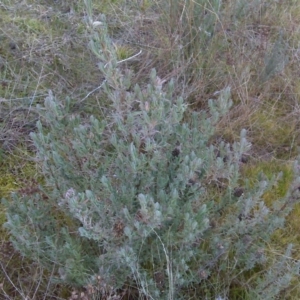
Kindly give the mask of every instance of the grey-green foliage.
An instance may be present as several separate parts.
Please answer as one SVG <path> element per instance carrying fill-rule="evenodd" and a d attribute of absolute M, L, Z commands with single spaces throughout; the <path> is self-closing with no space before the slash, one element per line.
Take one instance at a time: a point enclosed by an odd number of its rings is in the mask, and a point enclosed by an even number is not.
<path fill-rule="evenodd" d="M 198 56 L 199 47 L 203 51 L 205 51 L 215 32 L 220 16 L 220 12 L 222 4 L 222 0 L 198 0 L 194 1 L 188 0 L 186 1 L 178 0 L 162 2 L 165 6 L 165 11 L 164 18 L 167 17 L 170 23 L 169 26 L 171 28 L 173 36 L 177 39 L 181 36 L 181 44 L 189 56 L 193 55 Z"/>
<path fill-rule="evenodd" d="M 287 54 L 287 46 L 284 40 L 283 34 L 281 31 L 278 38 L 275 42 L 270 52 L 266 54 L 265 59 L 265 66 L 260 79 L 264 82 L 268 80 L 272 77 L 283 71 L 285 67 L 288 63 L 289 62 L 289 58 Z"/>
<path fill-rule="evenodd" d="M 129 71 L 121 68 L 103 22 L 98 32 L 94 31 L 90 46 L 101 61 L 99 65 L 105 79 L 103 90 L 112 105 L 103 121 L 93 116 L 86 118 L 70 111 L 68 100 L 61 102 L 50 93 L 43 106 L 38 107 L 41 121 L 37 124 L 38 132 L 31 135 L 37 150 L 36 159 L 41 164 L 44 182 L 38 193 L 13 194 L 13 199 L 5 202 L 7 207 L 7 218 L 6 227 L 10 231 L 13 244 L 22 254 L 35 260 L 50 270 L 55 266 L 62 282 L 80 286 L 85 285 L 99 275 L 110 285 L 118 288 L 133 284 L 139 288 L 140 294 L 152 299 L 186 299 L 188 291 L 197 287 L 195 297 L 207 299 L 230 295 L 232 281 L 239 282 L 248 273 L 255 268 L 260 270 L 260 274 L 241 287 L 259 299 L 271 299 L 266 292 L 273 296 L 287 286 L 297 265 L 289 261 L 289 253 L 278 262 L 273 260 L 263 251 L 273 232 L 284 224 L 284 220 L 293 203 L 293 186 L 287 197 L 274 202 L 274 207 L 267 207 L 262 200 L 262 194 L 274 184 L 275 180 L 270 182 L 263 178 L 253 187 L 240 177 L 240 157 L 251 147 L 246 138 L 246 131 L 242 130 L 240 141 L 231 145 L 220 142 L 217 146 L 210 143 L 217 122 L 230 108 L 230 89 L 226 88 L 219 93 L 219 99 L 209 101 L 209 111 L 190 112 L 184 99 L 173 96 L 173 82 L 163 89 L 155 72 L 151 73 L 149 85 L 144 88 L 131 86 L 131 76 Z M 244 182 L 245 193 L 236 197 L 235 189 Z"/>
<path fill-rule="evenodd" d="M 249 0 L 251 1 L 243 0 L 236 0 L 234 4 L 234 8 L 235 8 L 233 16 L 234 20 L 242 20 L 251 14 L 256 15 L 262 14 L 268 7 L 269 3 L 267 1 L 261 0 Z"/>

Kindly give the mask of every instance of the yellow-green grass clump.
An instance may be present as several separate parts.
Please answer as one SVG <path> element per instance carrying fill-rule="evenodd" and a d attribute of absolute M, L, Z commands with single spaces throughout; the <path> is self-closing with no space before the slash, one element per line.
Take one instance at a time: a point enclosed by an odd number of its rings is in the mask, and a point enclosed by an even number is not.
<path fill-rule="evenodd" d="M 29 160 L 24 161 L 24 157 L 21 157 L 19 153 L 15 152 L 8 155 L 2 155 L 0 162 L 0 198 L 9 198 L 11 192 L 15 191 L 24 187 L 29 183 L 36 180 L 37 174 L 35 163 Z M 4 283 L 3 289 L 7 291 L 11 289 L 8 278 L 15 279 L 23 264 L 22 260 L 14 251 L 9 241 L 9 236 L 3 227 L 6 220 L 5 210 L 0 203 L 0 261 L 5 269 L 5 274 L 0 271 L 0 283 Z M 0 290 L 0 295 L 2 294 Z"/>
<path fill-rule="evenodd" d="M 249 180 L 250 185 L 254 185 L 256 183 L 257 179 L 260 174 L 264 174 L 268 180 L 271 180 L 273 176 L 280 175 L 278 180 L 275 186 L 270 190 L 265 193 L 263 197 L 264 200 L 267 205 L 271 205 L 273 200 L 274 201 L 285 196 L 294 178 L 293 168 L 291 163 L 274 160 L 270 161 L 262 161 L 254 162 L 244 166 L 242 171 L 243 177 Z"/>
<path fill-rule="evenodd" d="M 244 167 L 243 174 L 244 178 L 249 178 L 250 185 L 254 185 L 259 174 L 264 174 L 269 181 L 275 176 L 280 175 L 278 181 L 272 189 L 266 192 L 263 196 L 263 198 L 267 206 L 271 207 L 273 202 L 285 196 L 289 189 L 294 178 L 293 167 L 292 163 L 285 161 L 271 160 L 273 161 L 260 161 L 254 164 Z M 279 253 L 283 253 L 289 244 L 293 244 L 293 248 L 294 250 L 292 259 L 300 259 L 299 251 L 300 247 L 299 227 L 300 209 L 300 205 L 296 204 L 294 208 L 287 218 L 284 228 L 278 230 L 274 233 L 268 250 L 269 256 L 277 260 Z M 300 294 L 300 290 L 298 286 L 298 281 L 295 280 L 291 286 L 286 290 L 284 295 L 285 299 L 294 299 L 298 298 Z"/>
<path fill-rule="evenodd" d="M 27 161 L 16 152 L 12 153 L 3 155 L 2 154 L 0 162 L 0 198 L 8 198 L 11 193 L 25 187 L 29 184 L 31 184 L 37 180 L 37 173 L 36 166 L 34 162 L 28 159 Z M 7 237 L 4 230 L 2 226 L 5 221 L 5 212 L 3 208 L 0 203 L 0 236 L 2 239 L 5 235 L 7 239 Z M 27 157 L 29 157 L 28 154 L 27 152 Z"/>

